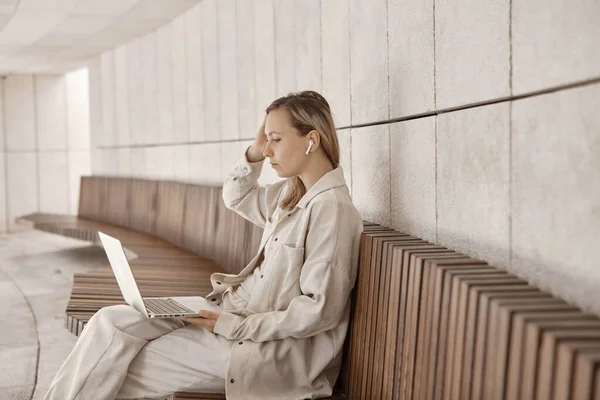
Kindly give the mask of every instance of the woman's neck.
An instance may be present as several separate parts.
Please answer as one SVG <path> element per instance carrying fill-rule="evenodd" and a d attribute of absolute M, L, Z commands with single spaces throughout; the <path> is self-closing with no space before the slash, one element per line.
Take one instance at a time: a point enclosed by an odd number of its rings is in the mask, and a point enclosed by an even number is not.
<path fill-rule="evenodd" d="M 307 191 L 322 177 L 329 172 L 333 171 L 334 168 L 332 167 L 331 163 L 327 157 L 319 157 L 309 164 L 307 170 L 298 175 L 305 187 Z"/>

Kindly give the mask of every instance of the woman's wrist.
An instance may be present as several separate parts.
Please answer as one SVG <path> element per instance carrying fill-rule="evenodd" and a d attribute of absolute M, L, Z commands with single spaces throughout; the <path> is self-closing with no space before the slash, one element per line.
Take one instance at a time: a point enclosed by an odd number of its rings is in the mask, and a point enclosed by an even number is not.
<path fill-rule="evenodd" d="M 246 154 L 246 158 L 249 163 L 252 163 L 259 162 L 265 159 L 265 158 L 262 154 L 262 150 L 257 148 L 255 145 L 252 145 L 247 149 Z"/>

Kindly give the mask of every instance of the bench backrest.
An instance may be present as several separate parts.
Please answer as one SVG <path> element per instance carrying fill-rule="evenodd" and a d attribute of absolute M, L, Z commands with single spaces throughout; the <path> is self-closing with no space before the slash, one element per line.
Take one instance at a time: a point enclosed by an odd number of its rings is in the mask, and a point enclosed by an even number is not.
<path fill-rule="evenodd" d="M 343 392 L 350 398 L 457 399 L 600 399 L 600 319 L 584 312 L 530 285 L 512 274 L 441 246 L 381 226 L 366 224 L 362 239 L 359 274 L 353 296 L 354 303 L 352 320 L 345 352 L 346 357 L 339 383 Z"/>
<path fill-rule="evenodd" d="M 366 222 L 361 241 L 359 274 L 353 294 L 352 320 L 345 345 L 343 366 L 336 389 L 350 398 L 462 399 L 551 398 L 551 392 L 558 398 L 600 399 L 600 319 L 547 294 L 515 276 L 452 250 L 388 228 Z M 172 182 L 100 177 L 83 177 L 81 185 L 80 216 L 124 226 L 155 235 L 215 261 L 231 273 L 238 273 L 253 256 L 263 231 L 226 208 L 221 199 L 221 188 Z"/>
<path fill-rule="evenodd" d="M 78 216 L 92 220 L 105 222 L 153 235 L 215 261 L 227 271 L 234 274 L 242 270 L 253 256 L 262 235 L 262 229 L 256 226 L 225 207 L 221 198 L 221 188 L 175 182 L 95 176 L 81 178 L 80 200 Z"/>

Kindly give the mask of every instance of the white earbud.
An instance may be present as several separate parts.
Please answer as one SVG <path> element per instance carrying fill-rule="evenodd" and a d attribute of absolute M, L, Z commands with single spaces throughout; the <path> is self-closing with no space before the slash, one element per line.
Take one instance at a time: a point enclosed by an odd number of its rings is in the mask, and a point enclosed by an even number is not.
<path fill-rule="evenodd" d="M 314 144 L 315 144 L 313 140 L 312 139 L 309 141 L 309 145 L 307 149 L 305 154 L 308 155 L 311 148 Z"/>

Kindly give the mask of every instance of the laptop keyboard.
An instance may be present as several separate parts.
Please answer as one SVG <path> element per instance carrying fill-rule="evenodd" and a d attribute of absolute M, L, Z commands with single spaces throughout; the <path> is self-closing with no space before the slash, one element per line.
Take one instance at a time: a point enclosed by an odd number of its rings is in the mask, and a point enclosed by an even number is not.
<path fill-rule="evenodd" d="M 152 312 L 156 314 L 174 314 L 191 313 L 195 313 L 195 312 L 175 301 L 167 298 L 163 299 L 151 298 L 144 298 L 144 302 L 147 309 Z"/>

